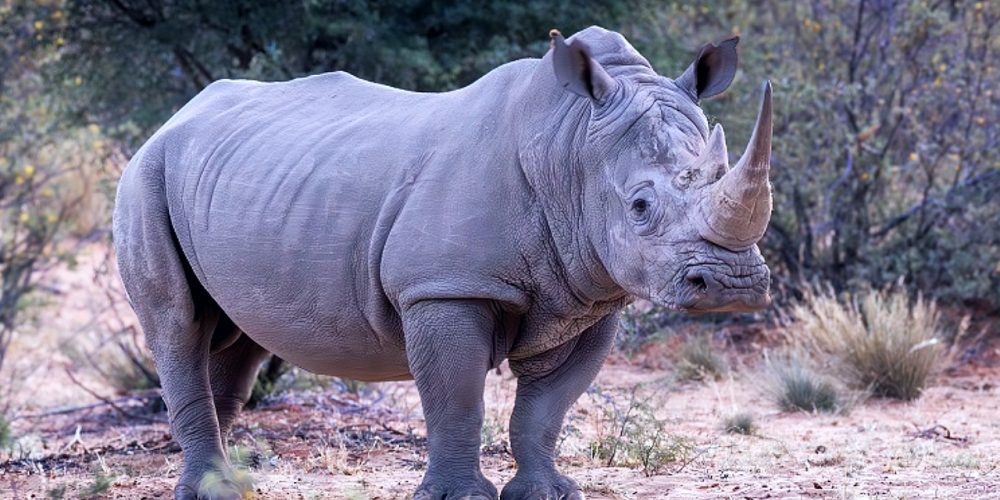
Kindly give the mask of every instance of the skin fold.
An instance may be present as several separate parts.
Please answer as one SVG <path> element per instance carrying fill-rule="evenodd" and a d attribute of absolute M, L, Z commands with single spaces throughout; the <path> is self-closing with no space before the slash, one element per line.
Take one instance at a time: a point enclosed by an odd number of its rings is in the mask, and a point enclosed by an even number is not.
<path fill-rule="evenodd" d="M 501 66 L 465 88 L 446 93 L 414 93 L 367 82 L 339 72 L 274 83 L 223 80 L 210 85 L 169 120 L 133 157 L 120 182 L 114 218 L 114 234 L 122 278 L 157 364 L 174 437 L 183 449 L 184 467 L 175 498 L 239 498 L 239 486 L 225 482 L 210 492 L 200 485 L 204 474 L 229 467 L 223 438 L 246 399 L 261 361 L 269 352 L 312 372 L 370 381 L 413 379 L 419 391 L 428 429 L 429 465 L 415 498 L 496 498 L 499 492 L 480 472 L 479 455 L 485 373 L 507 359 L 519 382 L 509 431 L 518 471 L 501 498 L 582 498 L 577 484 L 554 468 L 554 447 L 566 411 L 592 382 L 614 341 L 619 310 L 638 296 L 677 310 L 751 310 L 768 304 L 769 272 L 755 244 L 731 249 L 703 238 L 698 207 L 729 169 L 720 127 L 711 131 L 697 101 L 727 88 L 735 70 L 735 40 L 708 47 L 677 81 L 658 75 L 621 35 L 593 26 L 567 39 L 553 32 L 553 48 L 541 59 L 524 59 Z"/>

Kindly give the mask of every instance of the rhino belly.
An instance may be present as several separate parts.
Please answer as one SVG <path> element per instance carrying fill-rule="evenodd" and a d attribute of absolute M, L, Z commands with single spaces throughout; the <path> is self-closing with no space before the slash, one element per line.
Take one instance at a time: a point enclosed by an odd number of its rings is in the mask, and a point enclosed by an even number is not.
<path fill-rule="evenodd" d="M 315 206 L 293 202 L 280 213 L 255 208 L 251 200 L 221 196 L 212 201 L 211 209 L 202 211 L 206 216 L 190 225 L 190 239 L 186 251 L 195 273 L 221 308 L 243 331 L 264 348 L 290 362 L 312 372 L 366 380 L 404 379 L 410 377 L 398 316 L 384 297 L 377 278 L 370 275 L 369 253 L 372 231 L 371 217 L 325 203 Z"/>
<path fill-rule="evenodd" d="M 222 265 L 218 269 L 222 274 L 215 274 L 210 263 L 206 288 L 223 310 L 241 330 L 270 352 L 310 372 L 366 380 L 390 380 L 410 378 L 405 349 L 385 332 L 376 331 L 355 299 L 352 284 L 347 280 L 339 280 L 330 275 L 283 272 L 281 264 L 271 263 L 270 269 Z M 237 252 L 233 261 L 245 261 Z"/>

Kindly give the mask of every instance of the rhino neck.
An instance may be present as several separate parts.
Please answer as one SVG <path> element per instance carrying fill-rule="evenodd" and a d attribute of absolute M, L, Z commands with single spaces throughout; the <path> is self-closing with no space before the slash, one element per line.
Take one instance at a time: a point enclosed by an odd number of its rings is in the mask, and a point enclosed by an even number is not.
<path fill-rule="evenodd" d="M 543 59 L 531 86 L 531 94 L 524 100 L 523 115 L 519 137 L 519 161 L 520 167 L 539 204 L 553 251 L 549 257 L 557 279 L 561 279 L 578 301 L 588 304 L 620 300 L 627 294 L 612 278 L 595 247 L 603 239 L 595 238 L 595 215 L 603 214 L 602 200 L 594 188 L 598 173 L 587 171 L 578 155 L 586 138 L 591 109 L 589 101 L 575 96 L 558 87 L 544 65 L 549 62 Z"/>

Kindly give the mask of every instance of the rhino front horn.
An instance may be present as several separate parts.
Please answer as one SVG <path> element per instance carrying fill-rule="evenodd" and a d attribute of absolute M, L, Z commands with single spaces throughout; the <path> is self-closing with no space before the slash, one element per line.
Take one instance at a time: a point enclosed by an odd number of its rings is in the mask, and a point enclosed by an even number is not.
<path fill-rule="evenodd" d="M 698 230 L 702 237 L 716 244 L 732 250 L 743 250 L 758 242 L 763 236 L 768 224 L 772 208 L 771 190 L 769 180 L 772 127 L 771 86 L 768 80 L 762 84 L 762 99 L 755 126 L 747 148 L 735 167 L 712 185 L 709 194 L 699 204 Z"/>

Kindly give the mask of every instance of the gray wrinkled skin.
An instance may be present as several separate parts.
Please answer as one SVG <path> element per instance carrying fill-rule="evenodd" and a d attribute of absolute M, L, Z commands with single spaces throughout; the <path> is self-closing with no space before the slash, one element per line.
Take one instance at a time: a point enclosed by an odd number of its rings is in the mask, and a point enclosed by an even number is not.
<path fill-rule="evenodd" d="M 687 168 L 706 146 L 711 131 L 696 101 L 669 79 L 657 75 L 620 35 L 594 26 L 569 39 L 583 41 L 614 82 L 602 99 L 584 98 L 559 86 L 550 52 L 542 59 L 520 60 L 501 66 L 466 88 L 444 93 L 413 93 L 366 82 L 340 72 L 281 82 L 222 81 L 212 84 L 176 114 L 135 154 L 120 182 L 113 228 L 122 277 L 161 376 L 174 437 L 184 450 L 184 470 L 174 495 L 178 498 L 239 498 L 236 485 L 198 492 L 203 474 L 226 466 L 224 436 L 247 398 L 260 361 L 270 352 L 312 372 L 366 380 L 415 379 L 422 400 L 429 436 L 429 464 L 416 498 L 496 498 L 497 490 L 479 471 L 484 374 L 507 358 L 518 379 L 516 404 L 510 424 L 512 450 L 519 466 L 515 477 L 503 490 L 503 498 L 581 498 L 577 484 L 554 469 L 554 448 L 565 412 L 593 380 L 613 342 L 619 309 L 638 296 L 680 310 L 754 309 L 767 304 L 768 272 L 756 247 L 733 251 L 702 240 L 691 221 L 691 207 L 703 193 L 707 175 Z M 634 208 L 635 198 L 647 200 L 641 215 Z"/>

